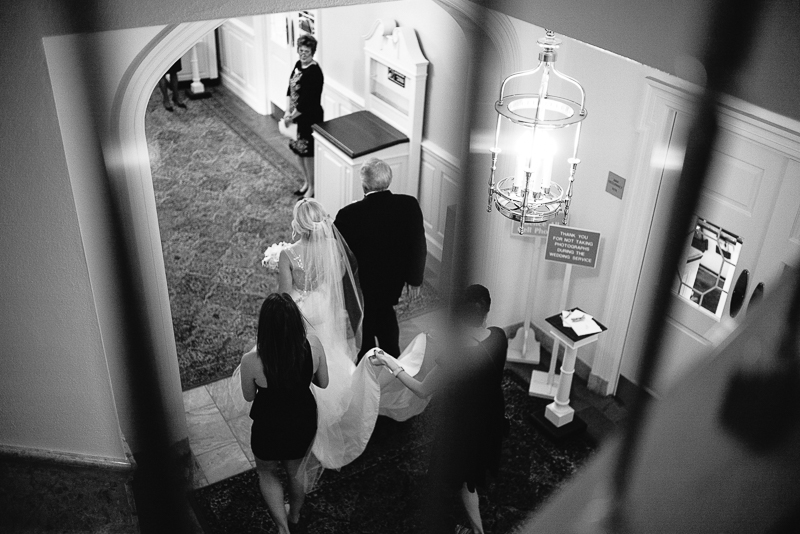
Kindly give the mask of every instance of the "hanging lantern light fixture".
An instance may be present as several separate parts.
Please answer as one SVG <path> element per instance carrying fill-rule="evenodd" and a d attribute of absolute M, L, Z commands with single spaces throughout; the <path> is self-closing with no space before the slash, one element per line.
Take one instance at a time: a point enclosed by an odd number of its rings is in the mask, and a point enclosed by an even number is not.
<path fill-rule="evenodd" d="M 493 204 L 503 216 L 519 222 L 519 234 L 524 234 L 524 223 L 540 223 L 555 219 L 559 214 L 563 215 L 562 224 L 567 224 L 576 168 L 580 161 L 577 157 L 581 123 L 587 117 L 584 89 L 576 80 L 559 72 L 554 66 L 561 41 L 550 30 L 546 30 L 546 36 L 537 41 L 540 48 L 538 66 L 531 70 L 517 72 L 505 78 L 501 86 L 499 99 L 494 106 L 498 114 L 494 144 L 491 150 L 492 161 L 489 185 L 489 198 L 487 211 L 491 211 Z M 516 141 L 516 146 L 510 151 L 517 154 L 515 174 L 495 182 L 498 157 L 501 152 L 499 145 L 501 129 L 504 119 L 524 128 L 524 132 Z M 571 157 L 565 160 L 566 165 L 560 165 L 554 158 L 556 148 L 553 136 L 555 131 L 575 125 Z M 535 75 L 540 72 L 541 78 L 537 94 L 529 93 L 506 95 L 506 87 L 511 80 Z M 572 100 L 550 93 L 549 88 L 552 75 L 576 87 L 580 95 L 579 100 Z M 562 169 L 568 172 L 568 183 L 566 189 L 552 179 L 553 171 L 558 176 Z"/>

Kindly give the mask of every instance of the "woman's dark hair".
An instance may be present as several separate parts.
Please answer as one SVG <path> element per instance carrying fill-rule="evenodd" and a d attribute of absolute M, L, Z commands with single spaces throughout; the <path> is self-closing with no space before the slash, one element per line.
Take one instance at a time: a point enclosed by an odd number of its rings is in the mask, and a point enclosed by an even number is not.
<path fill-rule="evenodd" d="M 262 363 L 269 387 L 283 387 L 300 384 L 302 380 L 301 372 L 303 365 L 306 334 L 303 316 L 293 299 L 286 293 L 272 293 L 265 298 L 260 310 L 257 335 L 257 353 Z"/>
<path fill-rule="evenodd" d="M 312 35 L 308 34 L 304 34 L 298 38 L 296 42 L 296 47 L 304 46 L 308 47 L 311 51 L 312 55 L 316 53 L 317 45 L 317 40 Z"/>
<path fill-rule="evenodd" d="M 455 306 L 456 316 L 461 323 L 467 326 L 481 326 L 490 309 L 491 303 L 491 299 L 490 294 L 487 288 L 479 284 L 475 284 L 466 288 L 456 302 Z"/>

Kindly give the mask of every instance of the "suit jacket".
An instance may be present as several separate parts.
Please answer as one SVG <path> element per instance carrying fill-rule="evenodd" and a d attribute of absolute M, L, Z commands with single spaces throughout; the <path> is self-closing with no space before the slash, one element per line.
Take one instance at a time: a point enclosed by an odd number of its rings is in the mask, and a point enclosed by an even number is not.
<path fill-rule="evenodd" d="M 361 200 L 342 208 L 336 216 L 335 224 L 355 256 L 358 263 L 358 273 L 366 306 L 375 307 L 397 304 L 405 283 L 415 286 L 422 284 L 427 251 L 422 212 L 416 198 L 386 190 L 367 195 Z"/>

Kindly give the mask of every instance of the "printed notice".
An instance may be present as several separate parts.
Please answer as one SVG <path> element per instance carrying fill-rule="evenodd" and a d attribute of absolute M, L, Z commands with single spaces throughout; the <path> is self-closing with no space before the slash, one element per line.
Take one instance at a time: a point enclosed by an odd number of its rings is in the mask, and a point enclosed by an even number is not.
<path fill-rule="evenodd" d="M 596 266 L 596 262 L 600 239 L 600 233 L 560 225 L 550 224 L 545 255 L 546 260 L 593 268 Z"/>
<path fill-rule="evenodd" d="M 511 224 L 512 232 L 512 237 L 538 238 L 545 239 L 548 235 L 548 229 L 552 221 L 548 221 L 541 223 L 528 223 L 524 224 L 522 237 L 518 232 L 519 226 L 519 221 L 515 221 Z"/>
<path fill-rule="evenodd" d="M 622 200 L 624 191 L 626 180 L 620 176 L 612 172 L 609 172 L 608 179 L 606 187 L 606 192 L 611 194 Z"/>

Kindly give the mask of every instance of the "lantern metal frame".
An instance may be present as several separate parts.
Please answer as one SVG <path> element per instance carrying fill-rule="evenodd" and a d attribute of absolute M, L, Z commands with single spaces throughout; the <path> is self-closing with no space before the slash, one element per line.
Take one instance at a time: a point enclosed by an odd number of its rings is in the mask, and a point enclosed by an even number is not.
<path fill-rule="evenodd" d="M 555 68 L 556 52 L 562 41 L 550 30 L 546 30 L 546 36 L 536 41 L 542 49 L 539 53 L 539 62 L 536 68 L 514 73 L 504 79 L 501 85 L 499 100 L 495 104 L 495 109 L 498 114 L 495 134 L 494 145 L 491 149 L 491 172 L 488 191 L 489 195 L 487 211 L 492 212 L 492 205 L 504 216 L 520 223 L 518 230 L 520 235 L 524 234 L 524 224 L 529 223 L 541 223 L 555 219 L 559 213 L 563 214 L 562 224 L 567 224 L 577 166 L 580 162 L 577 156 L 582 121 L 586 118 L 585 91 L 578 81 L 560 72 Z M 569 165 L 568 184 L 566 188 L 553 181 L 538 191 L 532 191 L 532 168 L 525 169 L 525 187 L 521 190 L 515 185 L 513 176 L 495 181 L 498 157 L 501 152 L 499 145 L 501 127 L 504 120 L 532 130 L 535 139 L 537 131 L 562 129 L 575 126 L 572 156 L 566 160 Z M 542 71 L 538 94 L 530 93 L 506 95 L 506 86 L 511 80 L 535 74 Z M 576 87 L 581 95 L 579 101 L 548 93 L 551 74 Z"/>

